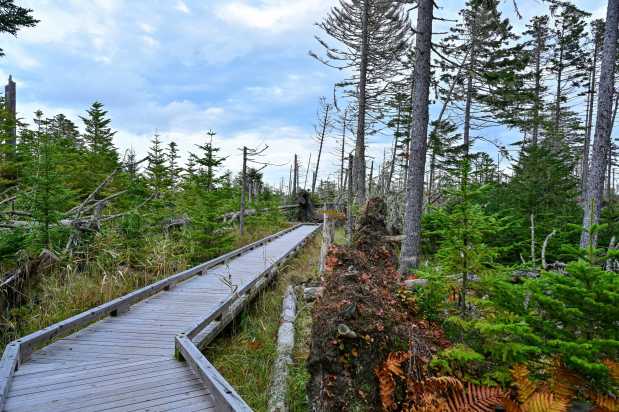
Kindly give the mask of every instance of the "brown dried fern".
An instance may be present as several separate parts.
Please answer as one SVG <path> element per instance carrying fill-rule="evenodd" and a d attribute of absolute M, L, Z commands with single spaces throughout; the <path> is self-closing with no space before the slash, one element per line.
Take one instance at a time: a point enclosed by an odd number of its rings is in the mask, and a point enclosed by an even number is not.
<path fill-rule="evenodd" d="M 535 393 L 538 388 L 538 384 L 534 382 L 529 379 L 529 371 L 527 367 L 522 364 L 517 364 L 512 369 L 512 374 L 513 382 L 516 387 L 518 391 L 518 400 L 523 404 Z"/>
<path fill-rule="evenodd" d="M 547 392 L 539 392 L 532 395 L 521 407 L 522 412 L 567 412 L 569 405 L 569 401 Z"/>
<path fill-rule="evenodd" d="M 501 388 L 474 385 L 469 383 L 465 390 L 454 391 L 447 399 L 450 412 L 494 412 L 497 406 L 502 406 L 506 398 L 506 394 Z"/>
<path fill-rule="evenodd" d="M 597 411 L 604 412 L 619 412 L 619 400 L 616 398 L 611 396 L 593 392 L 589 392 L 587 395 L 590 400 L 595 403 Z"/>
<path fill-rule="evenodd" d="M 619 363 L 611 359 L 605 359 L 601 362 L 609 369 L 609 373 L 611 377 L 616 384 L 619 384 Z"/>

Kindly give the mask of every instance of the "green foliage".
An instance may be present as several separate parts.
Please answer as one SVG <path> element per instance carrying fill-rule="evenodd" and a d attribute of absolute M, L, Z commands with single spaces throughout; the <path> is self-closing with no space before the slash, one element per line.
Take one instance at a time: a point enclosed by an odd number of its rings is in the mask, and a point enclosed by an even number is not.
<path fill-rule="evenodd" d="M 39 21 L 33 18 L 31 14 L 32 10 L 15 5 L 13 0 L 4 0 L 0 2 L 0 33 L 6 33 L 15 36 L 20 29 L 24 27 L 34 27 Z M 3 49 L 0 47 L 0 57 L 5 56 Z"/>
<path fill-rule="evenodd" d="M 458 170 L 459 186 L 455 189 L 447 191 L 450 201 L 447 207 L 436 210 L 434 218 L 439 225 L 433 234 L 438 235 L 441 240 L 436 256 L 446 274 L 462 278 L 460 302 L 462 310 L 466 311 L 466 296 L 469 285 L 469 278 L 473 275 L 478 276 L 491 266 L 496 256 L 496 250 L 486 244 L 486 239 L 500 229 L 500 222 L 493 216 L 487 215 L 479 204 L 475 202 L 476 197 L 484 191 L 484 187 L 477 187 L 471 183 L 470 171 L 471 172 L 470 160 L 466 159 L 460 163 L 460 169 Z"/>
<path fill-rule="evenodd" d="M 544 144 L 527 147 L 522 153 L 514 169 L 513 176 L 507 183 L 488 192 L 484 199 L 488 212 L 497 214 L 510 222 L 509 228 L 496 235 L 491 243 L 495 246 L 510 246 L 503 249 L 499 259 L 504 262 L 515 262 L 520 260 L 520 256 L 526 257 L 526 261 L 531 261 L 531 247 L 530 216 L 534 215 L 536 238 L 536 250 L 540 251 L 545 237 L 556 229 L 557 233 L 549 243 L 546 252 L 548 262 L 561 257 L 560 244 L 575 243 L 580 234 L 570 229 L 569 223 L 578 221 L 581 217 L 581 210 L 577 204 L 578 182 L 573 174 L 574 162 L 566 152 L 552 150 Z M 539 256 L 535 259 L 539 262 Z"/>

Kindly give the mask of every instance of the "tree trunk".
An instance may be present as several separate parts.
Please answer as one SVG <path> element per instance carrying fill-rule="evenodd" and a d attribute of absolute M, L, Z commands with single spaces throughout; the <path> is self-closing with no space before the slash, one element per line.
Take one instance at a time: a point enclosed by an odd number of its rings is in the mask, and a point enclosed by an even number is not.
<path fill-rule="evenodd" d="M 358 118 L 354 160 L 355 164 L 353 169 L 354 171 L 355 200 L 357 204 L 364 204 L 366 197 L 365 166 L 365 147 L 366 89 L 367 77 L 369 33 L 368 32 L 368 0 L 362 0 L 363 6 L 362 29 L 362 40 L 359 73 L 358 98 Z"/>
<path fill-rule="evenodd" d="M 424 182 L 429 112 L 430 63 L 431 51 L 433 9 L 433 0 L 418 0 L 418 12 L 415 56 L 416 56 L 412 97 L 412 118 L 416 120 L 411 129 L 410 160 L 406 191 L 406 204 L 404 224 L 404 232 L 405 238 L 403 242 L 400 257 L 400 272 L 405 273 L 418 266 L 421 252 L 421 221 L 423 205 Z"/>
<path fill-rule="evenodd" d="M 312 181 L 312 185 L 311 192 L 314 193 L 315 191 L 316 183 L 321 157 L 327 127 L 328 123 L 330 106 L 326 105 L 321 134 L 318 155 L 315 170 Z"/>
<path fill-rule="evenodd" d="M 344 116 L 342 120 L 343 124 L 342 131 L 342 144 L 341 149 L 340 170 L 340 192 L 344 192 L 344 174 L 345 152 L 346 133 L 347 119 L 347 108 L 344 112 Z"/>
<path fill-rule="evenodd" d="M 346 229 L 347 241 L 349 245 L 352 244 L 353 217 L 352 209 L 353 205 L 353 177 L 354 159 L 352 154 L 349 155 L 348 172 L 348 194 L 347 198 L 346 225 Z"/>
<path fill-rule="evenodd" d="M 538 144 L 539 129 L 539 125 L 540 121 L 539 117 L 541 98 L 541 73 L 540 69 L 541 63 L 542 34 L 538 32 L 537 39 L 536 49 L 535 54 L 535 90 L 534 113 L 534 127 L 532 135 L 532 145 L 535 146 Z"/>
<path fill-rule="evenodd" d="M 239 225 L 239 229 L 241 237 L 244 233 L 244 227 L 245 205 L 246 179 L 247 150 L 247 147 L 243 147 L 243 159 L 241 179 L 241 200 L 240 204 Z"/>
<path fill-rule="evenodd" d="M 597 113 L 593 152 L 587 183 L 587 190 L 584 205 L 583 230 L 580 243 L 582 248 L 588 246 L 590 242 L 595 246 L 597 242 L 596 236 L 591 240 L 588 231 L 592 225 L 599 222 L 608 154 L 611 145 L 610 138 L 612 127 L 612 118 L 614 85 L 615 63 L 617 47 L 619 4 L 619 0 L 608 0 L 607 14 L 600 76 Z"/>
<path fill-rule="evenodd" d="M 398 110 L 396 126 L 396 130 L 394 138 L 394 145 L 390 167 L 388 179 L 386 183 L 386 192 L 390 192 L 391 184 L 393 177 L 394 171 L 398 145 L 399 141 L 399 137 L 401 120 L 400 118 L 401 114 L 401 101 L 398 104 Z"/>
<path fill-rule="evenodd" d="M 555 117 L 554 121 L 555 133 L 553 145 L 557 145 L 558 143 L 560 125 L 561 105 L 561 91 L 563 56 L 564 52 L 563 47 L 561 44 L 560 49 L 558 66 L 557 77 L 556 91 L 555 112 Z"/>
<path fill-rule="evenodd" d="M 597 62 L 597 58 L 599 51 L 597 42 L 595 42 L 592 70 L 590 77 L 590 84 L 588 98 L 587 116 L 586 133 L 583 147 L 582 164 L 582 183 L 581 181 L 583 195 L 585 195 L 589 168 L 589 160 L 591 136 L 592 131 L 594 100 L 595 102 L 595 91 Z"/>

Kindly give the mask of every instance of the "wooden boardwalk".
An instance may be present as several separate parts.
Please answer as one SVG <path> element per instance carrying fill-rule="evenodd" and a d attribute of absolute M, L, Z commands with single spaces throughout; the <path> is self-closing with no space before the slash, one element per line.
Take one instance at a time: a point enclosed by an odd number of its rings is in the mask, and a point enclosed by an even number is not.
<path fill-rule="evenodd" d="M 203 275 L 197 275 L 134 304 L 125 312 L 113 317 L 106 317 L 72 334 L 33 352 L 27 361 L 20 363 L 8 386 L 3 412 L 48 411 L 79 411 L 83 412 L 106 411 L 178 411 L 237 410 L 242 409 L 220 407 L 216 396 L 190 364 L 175 359 L 175 337 L 201 322 L 205 325 L 199 333 L 186 335 L 198 346 L 208 343 L 257 292 L 254 288 L 257 279 L 301 245 L 318 227 L 314 225 L 301 225 L 264 244 L 256 247 L 211 268 Z M 246 285 L 253 293 L 235 304 L 233 289 L 242 291 Z M 227 315 L 214 316 L 224 304 Z M 210 313 L 212 320 L 204 317 Z"/>

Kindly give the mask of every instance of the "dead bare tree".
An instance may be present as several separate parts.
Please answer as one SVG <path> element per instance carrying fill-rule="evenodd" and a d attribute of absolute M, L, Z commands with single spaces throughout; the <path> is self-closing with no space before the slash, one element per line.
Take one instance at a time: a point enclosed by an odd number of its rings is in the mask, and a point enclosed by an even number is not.
<path fill-rule="evenodd" d="M 612 127 L 612 119 L 615 67 L 617 46 L 619 15 L 619 0 L 608 0 L 607 13 L 601 64 L 597 116 L 595 130 L 593 153 L 591 161 L 591 165 L 587 179 L 586 193 L 584 204 L 583 230 L 580 243 L 582 247 L 586 247 L 591 243 L 595 246 L 597 242 L 597 238 L 590 239 L 590 230 L 591 226 L 598 223 L 600 217 L 609 150 L 610 150 L 610 138 Z"/>
<path fill-rule="evenodd" d="M 319 103 L 319 107 L 317 116 L 319 124 L 315 126 L 316 134 L 316 139 L 319 143 L 319 147 L 315 170 L 312 180 L 311 193 L 315 192 L 316 185 L 324 143 L 328 132 L 333 128 L 333 123 L 331 119 L 331 115 L 333 107 L 323 96 Z"/>
<path fill-rule="evenodd" d="M 407 48 L 410 29 L 407 18 L 398 2 L 390 2 L 382 0 L 361 0 L 352 2 L 340 0 L 337 6 L 333 7 L 328 15 L 318 26 L 329 36 L 341 44 L 340 48 L 333 47 L 320 37 L 315 37 L 326 52 L 326 57 L 320 57 L 314 52 L 309 53 L 327 66 L 352 72 L 352 76 L 337 85 L 347 90 L 349 96 L 356 100 L 357 114 L 357 121 L 353 175 L 355 202 L 360 204 L 366 201 L 366 167 L 365 163 L 366 135 L 370 121 L 369 113 L 380 110 L 382 103 L 380 98 L 399 66 L 399 57 Z"/>
<path fill-rule="evenodd" d="M 415 121 L 411 130 L 411 142 L 409 155 L 410 159 L 410 171 L 408 175 L 404 229 L 405 238 L 403 242 L 400 257 L 400 272 L 405 273 L 418 266 L 421 249 L 421 220 L 423 208 L 424 181 L 429 113 L 430 63 L 432 40 L 433 10 L 434 4 L 433 0 L 419 0 L 416 32 L 415 61 L 415 66 L 412 96 L 412 117 Z"/>

